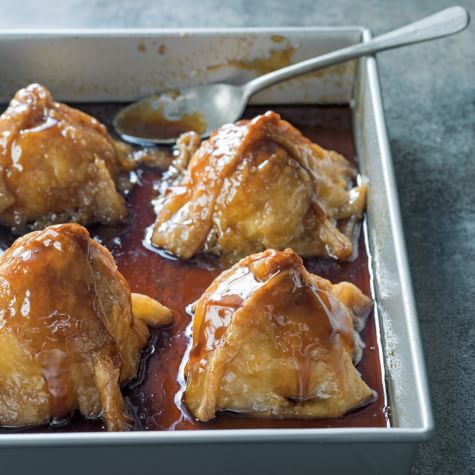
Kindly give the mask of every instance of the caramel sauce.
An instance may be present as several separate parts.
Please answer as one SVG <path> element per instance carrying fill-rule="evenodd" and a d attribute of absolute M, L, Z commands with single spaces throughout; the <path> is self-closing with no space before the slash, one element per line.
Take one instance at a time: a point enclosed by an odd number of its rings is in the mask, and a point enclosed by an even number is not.
<path fill-rule="evenodd" d="M 130 109 L 119 118 L 117 123 L 123 132 L 135 136 L 145 138 L 153 138 L 172 139 L 177 137 L 184 132 L 194 131 L 200 134 L 204 133 L 206 129 L 207 123 L 203 117 L 199 112 L 194 112 L 189 114 L 185 114 L 176 120 L 171 119 L 166 117 L 162 108 L 151 108 L 148 103 L 137 103 L 134 107 Z"/>
<path fill-rule="evenodd" d="M 232 277 L 213 286 L 213 290 L 208 289 L 208 297 L 202 303 L 197 305 L 196 313 L 194 311 L 195 324 L 193 330 L 193 339 L 197 343 L 190 353 L 190 359 L 199 360 L 209 351 L 215 348 L 222 338 L 234 312 L 241 307 L 243 303 L 251 294 L 262 286 L 265 282 L 259 282 L 248 268 L 239 268 Z"/>
<path fill-rule="evenodd" d="M 143 357 L 138 377 L 124 388 L 124 395 L 131 415 L 134 419 L 134 430 L 184 430 L 250 428 L 386 427 L 390 425 L 377 330 L 374 314 L 370 314 L 361 336 L 365 344 L 362 358 L 357 368 L 365 382 L 377 393 L 373 402 L 340 418 L 330 419 L 262 419 L 227 413 L 220 414 L 207 424 L 194 421 L 182 403 L 183 378 L 182 362 L 191 338 L 191 321 L 189 305 L 198 299 L 222 269 L 218 260 L 209 256 L 200 256 L 187 261 L 180 261 L 150 247 L 144 240 L 147 229 L 153 224 L 155 216 L 150 202 L 156 195 L 161 175 L 151 168 L 137 171 L 138 183 L 127 198 L 129 213 L 129 222 L 120 226 L 96 226 L 90 228 L 91 234 L 109 248 L 132 291 L 143 293 L 155 298 L 174 310 L 174 321 L 168 328 L 153 329 L 149 347 Z M 286 106 L 273 109 L 301 130 L 303 134 L 322 146 L 341 153 L 351 160 L 355 157 L 350 110 L 345 107 Z M 357 243 L 358 255 L 352 262 L 340 262 L 326 258 L 307 258 L 304 263 L 308 270 L 334 282 L 347 281 L 354 283 L 367 295 L 371 295 L 371 283 L 364 235 L 362 232 Z M 68 425 L 60 427 L 45 426 L 30 430 L 43 432 L 60 431 L 91 431 L 104 430 L 101 421 L 91 421 L 75 415 Z M 86 112 L 93 111 L 99 119 L 108 124 L 120 105 L 81 106 Z M 245 112 L 246 119 L 264 112 L 270 107 L 251 107 Z M 0 236 L 2 249 L 11 244 L 13 237 L 5 230 Z M 230 306 L 240 304 L 231 298 L 227 301 Z M 305 392 L 305 382 L 301 389 Z"/>

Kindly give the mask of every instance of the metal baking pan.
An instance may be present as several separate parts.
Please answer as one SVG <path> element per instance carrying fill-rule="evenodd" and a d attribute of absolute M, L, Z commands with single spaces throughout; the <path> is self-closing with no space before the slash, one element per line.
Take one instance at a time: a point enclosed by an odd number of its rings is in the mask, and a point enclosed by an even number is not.
<path fill-rule="evenodd" d="M 313 473 L 391 474 L 408 473 L 418 442 L 429 439 L 434 429 L 418 326 L 401 223 L 398 201 L 381 100 L 376 59 L 367 58 L 289 81 L 254 96 L 254 104 L 292 104 L 351 103 L 355 138 L 360 170 L 370 183 L 367 214 L 368 234 L 378 319 L 392 422 L 391 428 L 256 429 L 164 432 L 18 434 L 0 434 L 0 455 L 3 473 L 139 473 L 205 473 L 209 474 L 260 473 L 285 474 L 297 470 L 300 474 Z M 262 58 L 274 58 L 276 66 L 290 51 L 293 62 L 369 39 L 371 33 L 363 27 L 344 28 L 289 28 L 267 29 L 179 30 L 6 31 L 0 32 L 0 61 L 1 65 L 0 100 L 6 102 L 16 90 L 31 82 L 41 82 L 53 91 L 55 98 L 66 101 L 128 101 L 162 88 L 212 81 L 241 82 L 256 75 L 260 68 L 270 67 Z"/>

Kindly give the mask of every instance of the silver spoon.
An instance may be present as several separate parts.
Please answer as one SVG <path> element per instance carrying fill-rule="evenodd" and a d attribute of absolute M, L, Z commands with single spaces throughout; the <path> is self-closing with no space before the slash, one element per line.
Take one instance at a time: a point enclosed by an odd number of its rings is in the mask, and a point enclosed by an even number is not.
<path fill-rule="evenodd" d="M 259 91 L 277 83 L 306 73 L 367 55 L 394 48 L 447 36 L 462 31 L 468 26 L 470 19 L 468 12 L 459 5 L 444 10 L 416 22 L 374 38 L 367 42 L 358 44 L 335 51 L 268 73 L 239 86 L 220 83 L 189 87 L 176 91 L 168 91 L 147 97 L 124 108 L 116 116 L 113 123 L 117 132 L 124 140 L 145 145 L 174 143 L 181 132 L 179 125 L 186 127 L 188 122 L 188 130 L 194 129 L 205 137 L 224 124 L 236 121 L 242 114 L 250 97 Z M 149 117 L 149 132 L 139 121 L 145 117 Z M 165 130 L 169 131 L 167 137 L 157 135 Z"/>

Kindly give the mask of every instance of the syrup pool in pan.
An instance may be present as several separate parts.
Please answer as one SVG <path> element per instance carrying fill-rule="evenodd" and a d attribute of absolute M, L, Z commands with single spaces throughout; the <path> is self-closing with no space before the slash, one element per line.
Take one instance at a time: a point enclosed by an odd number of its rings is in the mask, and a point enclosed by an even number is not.
<path fill-rule="evenodd" d="M 218 259 L 208 256 L 201 256 L 188 261 L 180 261 L 152 248 L 146 241 L 145 236 L 155 217 L 151 203 L 160 182 L 160 171 L 143 168 L 136 172 L 138 182 L 127 198 L 129 217 L 127 224 L 113 227 L 101 226 L 90 227 L 91 235 L 107 246 L 112 253 L 120 270 L 127 280 L 132 291 L 150 295 L 174 310 L 174 321 L 169 327 L 152 330 L 152 337 L 148 348 L 144 353 L 137 378 L 122 389 L 130 412 L 134 420 L 134 430 L 155 430 L 267 428 L 370 427 L 386 427 L 390 424 L 377 324 L 372 311 L 361 335 L 365 345 L 363 356 L 357 368 L 366 382 L 377 394 L 372 402 L 340 418 L 330 419 L 263 419 L 222 412 L 213 421 L 202 423 L 195 421 L 186 410 L 181 399 L 183 387 L 182 360 L 189 346 L 191 317 L 187 310 L 188 305 L 196 300 L 222 270 Z M 341 153 L 351 160 L 355 158 L 350 108 L 338 106 L 285 106 L 272 108 L 296 126 L 305 135 L 322 146 Z M 351 262 L 340 263 L 326 258 L 305 259 L 305 264 L 308 270 L 334 282 L 345 280 L 355 283 L 364 293 L 371 296 L 371 280 L 364 232 L 360 233 L 358 245 L 358 257 Z M 28 430 L 38 432 L 65 431 L 93 431 L 104 430 L 101 421 L 89 421 L 76 414 L 69 422 L 58 427 L 44 426 Z M 109 126 L 114 113 L 123 105 L 119 104 L 82 105 L 76 105 Z M 252 117 L 269 109 L 271 107 L 249 107 L 244 117 Z M 4 248 L 11 243 L 12 237 L 3 232 L 0 236 Z"/>

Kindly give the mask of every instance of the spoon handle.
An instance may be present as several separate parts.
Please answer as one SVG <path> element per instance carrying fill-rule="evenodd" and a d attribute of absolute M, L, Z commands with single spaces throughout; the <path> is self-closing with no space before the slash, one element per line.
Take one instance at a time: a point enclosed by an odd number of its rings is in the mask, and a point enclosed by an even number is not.
<path fill-rule="evenodd" d="M 390 49 L 443 37 L 457 33 L 463 30 L 468 26 L 470 19 L 468 12 L 460 6 L 455 6 L 441 11 L 416 22 L 376 37 L 367 42 L 361 43 L 322 55 L 269 73 L 252 80 L 243 86 L 244 95 L 248 98 L 261 90 L 277 83 L 306 73 L 367 55 Z"/>

